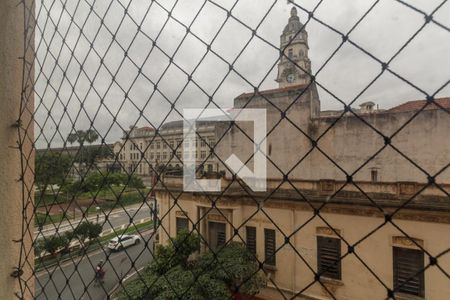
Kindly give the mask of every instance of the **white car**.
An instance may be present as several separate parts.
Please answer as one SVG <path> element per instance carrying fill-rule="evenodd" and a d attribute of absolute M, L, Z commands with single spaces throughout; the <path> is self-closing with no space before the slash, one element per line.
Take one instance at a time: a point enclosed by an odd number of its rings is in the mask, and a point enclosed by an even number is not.
<path fill-rule="evenodd" d="M 139 236 L 135 235 L 121 235 L 121 236 L 111 239 L 109 243 L 108 244 L 108 248 L 113 251 L 119 251 L 133 245 L 139 244 L 141 242 L 141 238 Z"/>

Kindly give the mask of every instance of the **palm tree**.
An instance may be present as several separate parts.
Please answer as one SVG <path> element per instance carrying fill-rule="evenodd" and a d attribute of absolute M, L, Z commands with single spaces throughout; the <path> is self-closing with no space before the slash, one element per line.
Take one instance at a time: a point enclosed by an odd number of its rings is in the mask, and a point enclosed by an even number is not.
<path fill-rule="evenodd" d="M 89 143 L 90 145 L 97 140 L 98 140 L 99 137 L 96 131 L 92 129 L 89 129 L 84 132 L 84 137 L 85 141 Z M 91 161 L 95 160 L 93 159 L 95 158 L 91 157 L 90 148 L 88 148 L 88 158 L 87 160 Z"/>
<path fill-rule="evenodd" d="M 78 135 L 75 133 L 71 132 L 70 134 L 69 132 L 69 136 L 68 134 L 67 140 L 71 145 L 78 140 Z"/>
<path fill-rule="evenodd" d="M 98 140 L 99 137 L 95 130 L 91 129 L 89 129 L 84 132 L 84 137 L 85 141 L 91 144 L 97 140 Z"/>

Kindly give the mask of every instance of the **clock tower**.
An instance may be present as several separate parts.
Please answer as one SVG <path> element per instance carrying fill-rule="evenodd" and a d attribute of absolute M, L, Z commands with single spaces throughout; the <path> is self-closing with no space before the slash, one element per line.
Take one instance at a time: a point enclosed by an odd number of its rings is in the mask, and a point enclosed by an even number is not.
<path fill-rule="evenodd" d="M 287 25 L 286 25 L 280 38 L 280 52 L 284 49 L 284 53 L 281 57 L 278 64 L 278 75 L 276 80 L 279 84 L 280 88 L 309 83 L 310 78 L 308 74 L 311 74 L 311 63 L 308 57 L 308 35 L 298 17 L 296 8 L 294 6 L 291 10 L 290 17 Z"/>

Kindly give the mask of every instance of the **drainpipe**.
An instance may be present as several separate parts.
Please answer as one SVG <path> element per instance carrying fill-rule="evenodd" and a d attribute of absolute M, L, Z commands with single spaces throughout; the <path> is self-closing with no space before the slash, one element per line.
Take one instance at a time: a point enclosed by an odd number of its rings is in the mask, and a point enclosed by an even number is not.
<path fill-rule="evenodd" d="M 31 144 L 27 138 L 23 139 L 23 143 L 19 144 L 18 132 L 21 131 L 22 135 L 26 134 L 25 128 L 29 128 L 28 136 L 32 139 L 34 126 L 27 126 L 31 119 L 30 114 L 24 113 L 18 123 L 21 107 L 23 60 L 33 61 L 31 50 L 24 56 L 24 10 L 24 4 L 31 11 L 35 11 L 31 0 L 17 1 L 7 0 L 0 3 L 0 64 L 1 68 L 0 77 L 0 102 L 2 106 L 0 113 L 0 224 L 1 231 L 0 236 L 0 299 L 32 299 L 33 296 L 30 291 L 34 291 L 34 280 L 31 275 L 34 263 L 33 251 L 29 251 L 32 242 L 29 234 L 22 233 L 27 229 L 22 229 L 22 219 L 25 214 L 29 220 L 33 217 L 32 204 L 28 205 L 25 212 L 22 200 L 22 183 L 30 187 L 33 181 L 34 155 L 30 156 L 29 165 L 22 161 L 18 147 L 22 148 L 25 153 L 29 154 L 32 150 Z M 33 99 L 29 97 L 29 102 L 24 104 L 32 113 L 33 109 Z M 33 196 L 24 191 L 26 202 L 33 201 Z M 34 41 L 33 30 L 29 30 L 28 35 L 32 44 Z M 26 170 L 22 176 L 22 165 Z M 28 262 L 23 262 L 26 255 Z M 34 232 L 34 228 L 30 228 L 30 232 Z M 30 86 L 26 91 L 30 93 Z M 25 73 L 30 73 L 29 68 Z"/>

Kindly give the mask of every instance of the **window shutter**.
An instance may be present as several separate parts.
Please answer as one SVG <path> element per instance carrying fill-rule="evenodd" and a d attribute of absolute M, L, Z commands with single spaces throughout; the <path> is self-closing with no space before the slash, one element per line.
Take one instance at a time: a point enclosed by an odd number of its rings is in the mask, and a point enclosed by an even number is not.
<path fill-rule="evenodd" d="M 423 297 L 424 295 L 424 253 L 420 250 L 397 247 L 393 247 L 394 289 L 399 292 L 415 295 Z"/>
<path fill-rule="evenodd" d="M 275 253 L 276 249 L 276 245 L 275 230 L 269 229 L 264 229 L 265 241 L 265 263 L 269 265 L 275 266 L 276 264 L 276 257 Z"/>
<path fill-rule="evenodd" d="M 187 218 L 177 217 L 176 220 L 176 231 L 177 235 L 181 230 L 185 229 L 188 229 L 188 220 Z"/>
<path fill-rule="evenodd" d="M 341 255 L 341 240 L 337 238 L 332 238 L 317 236 L 317 251 L 318 271 L 322 276 L 334 279 L 341 280 L 341 263 L 340 259 Z"/>
<path fill-rule="evenodd" d="M 254 255 L 256 255 L 256 227 L 247 226 L 246 229 L 246 245 L 248 250 Z"/>

